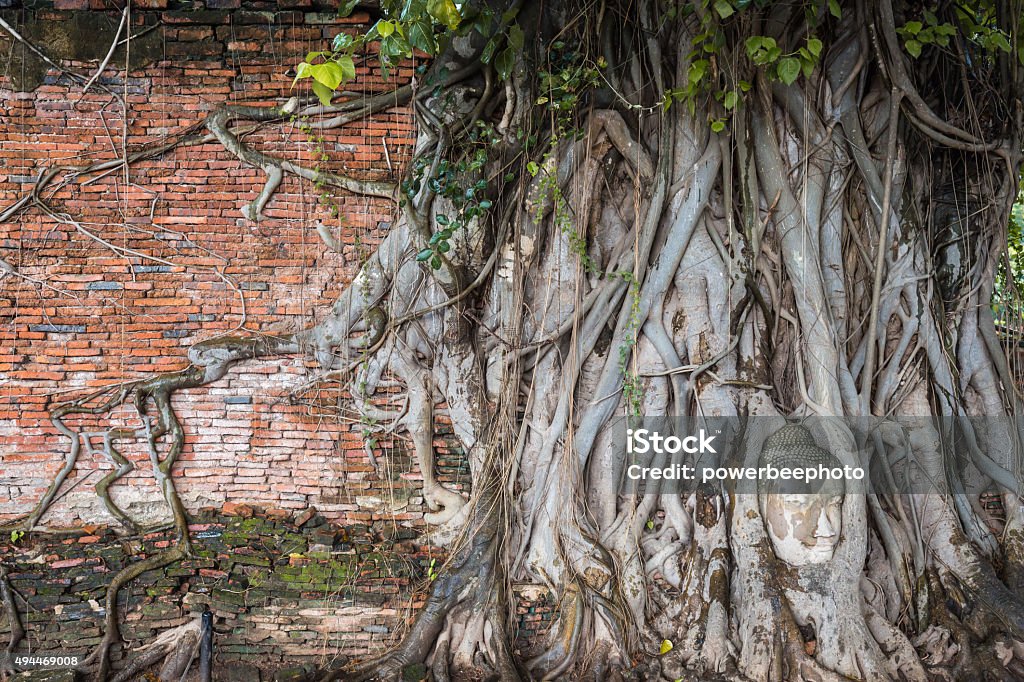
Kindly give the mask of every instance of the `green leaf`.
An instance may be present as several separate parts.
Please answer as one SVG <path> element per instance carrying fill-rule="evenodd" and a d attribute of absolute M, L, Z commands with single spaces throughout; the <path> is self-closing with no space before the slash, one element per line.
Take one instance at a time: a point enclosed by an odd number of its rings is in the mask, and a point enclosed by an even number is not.
<path fill-rule="evenodd" d="M 329 106 L 332 98 L 334 94 L 333 90 L 327 87 L 318 81 L 312 81 L 312 87 L 313 91 L 319 99 L 323 106 Z"/>
<path fill-rule="evenodd" d="M 435 217 L 436 222 L 441 225 L 445 226 L 449 224 L 449 220 L 447 216 L 443 214 L 437 214 Z"/>
<path fill-rule="evenodd" d="M 432 249 L 428 248 L 422 250 L 416 255 L 415 260 L 418 262 L 423 262 L 429 259 L 434 253 Z"/>
<path fill-rule="evenodd" d="M 801 67 L 800 61 L 796 58 L 792 57 L 786 57 L 779 62 L 777 71 L 779 79 L 786 85 L 790 85 L 796 80 L 800 73 Z"/>
<path fill-rule="evenodd" d="M 386 37 L 390 35 L 394 32 L 395 28 L 395 24 L 393 22 L 385 20 L 381 20 L 377 22 L 376 27 L 378 32 L 381 37 Z"/>
<path fill-rule="evenodd" d="M 479 204 L 480 207 L 485 210 L 491 208 L 492 204 L 492 202 L 488 200 L 482 200 Z"/>
<path fill-rule="evenodd" d="M 820 55 L 823 47 L 822 40 L 813 37 L 808 39 L 807 44 L 807 48 L 810 52 L 810 53 L 816 57 Z"/>
<path fill-rule="evenodd" d="M 332 44 L 332 49 L 337 52 L 349 48 L 353 43 L 353 37 L 347 33 L 341 32 L 334 37 Z"/>
<path fill-rule="evenodd" d="M 737 91 L 733 90 L 726 93 L 724 99 L 723 103 L 726 110 L 730 110 L 734 108 L 738 102 L 738 98 L 739 96 Z"/>
<path fill-rule="evenodd" d="M 917 35 L 923 27 L 922 23 L 918 21 L 910 21 L 905 24 L 902 29 L 903 32 L 913 35 Z"/>
<path fill-rule="evenodd" d="M 311 65 L 306 62 L 301 62 L 297 67 L 296 71 L 296 75 L 293 81 L 292 86 L 294 86 L 301 79 L 306 78 L 310 76 L 310 71 Z"/>
<path fill-rule="evenodd" d="M 442 262 L 440 256 L 434 255 L 430 260 L 430 264 L 432 268 L 436 270 L 441 268 Z"/>
<path fill-rule="evenodd" d="M 993 32 L 991 36 L 991 43 L 994 47 L 1007 53 L 1010 53 L 1012 48 L 1006 37 L 1000 32 Z"/>
<path fill-rule="evenodd" d="M 324 53 L 320 51 L 313 51 L 306 54 L 305 62 L 311 63 L 315 61 L 317 57 L 321 56 Z"/>
<path fill-rule="evenodd" d="M 450 245 L 447 241 L 443 241 L 438 244 L 438 251 L 441 253 L 447 253 L 450 249 Z"/>
<path fill-rule="evenodd" d="M 432 27 L 429 22 L 424 19 L 418 19 L 409 25 L 408 39 L 411 46 L 426 53 L 431 55 L 435 54 L 437 48 Z"/>
<path fill-rule="evenodd" d="M 922 51 L 922 45 L 919 41 L 911 39 L 906 41 L 905 46 L 908 53 L 915 58 L 919 57 Z"/>
<path fill-rule="evenodd" d="M 720 120 L 716 120 L 711 123 L 711 130 L 716 133 L 720 133 L 724 130 L 726 126 L 724 121 Z"/>
<path fill-rule="evenodd" d="M 688 76 L 690 84 L 694 85 L 700 82 L 704 75 L 705 75 L 708 64 L 707 60 L 702 59 L 693 62 L 689 67 Z"/>
<path fill-rule="evenodd" d="M 761 48 L 763 43 L 763 36 L 752 36 L 746 39 L 745 46 L 749 57 L 751 56 Z"/>
<path fill-rule="evenodd" d="M 512 47 L 508 47 L 499 53 L 495 61 L 495 67 L 501 80 L 507 80 L 511 74 L 512 69 L 514 65 L 515 55 L 515 49 Z"/>
<path fill-rule="evenodd" d="M 495 50 L 497 49 L 498 43 L 497 37 L 493 37 L 488 40 L 483 49 L 480 56 L 480 61 L 486 64 L 491 63 Z"/>
<path fill-rule="evenodd" d="M 842 16 L 842 11 L 839 4 L 838 0 L 829 0 L 828 4 L 830 13 L 834 18 L 840 19 Z"/>
<path fill-rule="evenodd" d="M 322 84 L 332 92 L 334 92 L 345 78 L 344 69 L 336 62 L 325 62 L 327 63 L 310 66 L 309 75 L 316 81 Z"/>
<path fill-rule="evenodd" d="M 716 0 L 714 4 L 714 8 L 721 18 L 724 19 L 732 15 L 735 11 L 731 4 L 726 0 Z"/>
<path fill-rule="evenodd" d="M 352 12 L 358 4 L 359 0 L 345 0 L 339 5 L 338 14 L 339 17 L 348 17 Z"/>
<path fill-rule="evenodd" d="M 491 28 L 493 21 L 493 12 L 488 8 L 481 12 L 476 18 L 473 24 L 473 28 L 479 33 L 484 36 L 490 36 L 492 32 Z"/>
<path fill-rule="evenodd" d="M 524 34 L 522 30 L 517 24 L 514 24 L 508 28 L 508 41 L 509 45 L 517 50 L 523 49 L 524 41 Z"/>
<path fill-rule="evenodd" d="M 459 25 L 462 19 L 458 9 L 453 0 L 427 0 L 427 13 L 437 21 L 452 30 L 456 29 Z"/>
<path fill-rule="evenodd" d="M 342 74 L 342 82 L 348 82 L 354 80 L 356 75 L 356 71 L 353 59 L 350 55 L 342 55 L 337 58 L 336 62 L 341 70 Z"/>
<path fill-rule="evenodd" d="M 664 639 L 661 643 L 659 650 L 659 655 L 665 655 L 673 649 L 673 643 L 669 639 Z"/>
<path fill-rule="evenodd" d="M 539 165 L 535 162 L 532 161 L 527 163 L 527 171 L 531 176 L 535 177 L 539 171 Z"/>

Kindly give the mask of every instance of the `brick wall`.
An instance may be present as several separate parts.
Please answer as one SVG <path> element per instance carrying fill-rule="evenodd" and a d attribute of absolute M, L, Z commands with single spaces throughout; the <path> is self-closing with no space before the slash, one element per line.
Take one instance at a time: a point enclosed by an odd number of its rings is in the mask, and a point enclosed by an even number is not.
<path fill-rule="evenodd" d="M 118 594 L 124 640 L 136 646 L 150 642 L 159 633 L 197 618 L 206 606 L 214 614 L 216 680 L 297 679 L 299 670 L 336 666 L 397 641 L 408 615 L 421 607 L 422 593 L 413 589 L 426 583 L 432 554 L 415 543 L 416 532 L 391 526 L 353 524 L 341 529 L 314 513 L 291 519 L 279 513 L 266 514 L 243 505 L 233 505 L 229 514 L 210 509 L 196 512 L 191 526 L 195 556 L 162 569 L 145 572 Z M 120 542 L 112 531 L 93 526 L 64 535 L 36 534 L 15 544 L 0 536 L 0 546 L 13 588 L 24 600 L 20 618 L 28 634 L 18 653 L 47 652 L 85 657 L 102 638 L 106 586 L 115 572 L 129 563 L 153 555 L 173 542 L 173 530 L 163 530 Z M 0 640 L 10 636 L 6 619 L 0 619 Z M 125 651 L 119 646 L 113 652 L 114 665 L 118 668 Z"/>
<path fill-rule="evenodd" d="M 52 184 L 43 194 L 54 211 L 77 219 L 83 230 L 31 206 L 0 226 L 0 257 L 20 274 L 0 272 L 0 523 L 28 514 L 62 464 L 70 444 L 47 418 L 50 406 L 97 388 L 186 367 L 189 346 L 243 324 L 247 330 L 293 330 L 316 322 L 388 229 L 396 213 L 391 202 L 334 192 L 325 205 L 313 184 L 287 177 L 257 223 L 244 219 L 241 209 L 261 191 L 265 178 L 213 142 L 175 150 L 112 172 Z M 423 557 L 438 555 L 414 541 L 423 530 L 419 472 L 402 438 L 388 437 L 373 446 L 379 470 L 371 466 L 362 429 L 345 410 L 340 386 L 325 383 L 293 404 L 288 395 L 317 371 L 310 360 L 294 357 L 246 363 L 212 386 L 177 393 L 173 404 L 186 432 L 185 447 L 173 472 L 190 515 L 227 536 L 231 522 L 211 511 L 258 504 L 279 527 L 244 530 L 265 549 L 289 534 L 301 538 L 295 519 L 314 506 L 337 533 L 390 543 L 381 555 L 390 568 L 368 572 L 360 559 L 347 598 L 334 578 L 305 585 L 301 566 L 345 561 L 346 547 L 281 559 L 283 566 L 220 565 L 238 547 L 220 547 L 214 535 L 197 545 L 212 554 L 137 581 L 124 594 L 126 612 L 142 640 L 213 598 L 222 625 L 232 633 L 219 655 L 282 664 L 371 651 L 388 643 L 416 609 L 414 586 L 423 584 Z M 294 94 L 288 70 L 339 32 L 366 30 L 366 13 L 338 21 L 334 7 L 301 0 L 275 2 L 134 0 L 127 74 L 123 47 L 89 92 L 0 33 L 0 139 L 0 214 L 29 191 L 44 168 L 108 160 L 194 126 L 221 103 L 272 104 Z M 85 447 L 61 495 L 41 522 L 45 527 L 85 527 L 70 537 L 40 533 L 0 550 L 20 591 L 32 600 L 29 641 L 37 652 L 71 640 L 88 647 L 98 635 L 98 616 L 86 608 L 127 558 L 93 486 L 113 465 Z M 265 125 L 246 136 L 256 148 L 313 166 L 326 153 L 325 168 L 365 179 L 397 180 L 408 162 L 414 135 L 410 110 L 400 107 L 312 139 L 295 125 Z M 61 0 L 32 6 L 0 0 L 0 16 L 69 71 L 91 77 L 113 40 L 122 12 L 102 0 Z M 132 517 L 147 523 L 168 518 L 142 443 L 122 448 L 137 468 L 112 488 L 113 497 Z M 464 458 L 448 448 L 442 410 L 437 444 L 441 478 L 457 489 L 469 481 Z M 409 80 L 417 64 L 406 64 L 387 80 L 360 63 L 356 98 L 385 91 Z M 131 410 L 122 407 L 111 415 L 74 420 L 85 430 L 97 432 L 110 425 L 138 426 Z M 320 221 L 340 237 L 344 252 L 331 251 L 314 231 Z M 146 536 L 132 552 L 142 557 L 167 538 Z M 241 590 L 256 600 L 232 607 L 227 597 Z M 275 588 L 276 602 L 257 591 Z M 390 573 L 402 560 L 412 568 Z"/>
<path fill-rule="evenodd" d="M 396 209 L 389 201 L 332 193 L 342 219 L 334 219 L 312 184 L 287 177 L 257 223 L 244 219 L 240 209 L 260 192 L 265 178 L 213 142 L 172 151 L 121 170 L 53 186 L 44 193 L 55 211 L 70 214 L 88 231 L 122 250 L 118 254 L 76 228 L 30 208 L 0 226 L 0 257 L 20 271 L 0 280 L 0 521 L 28 513 L 62 463 L 69 443 L 47 419 L 53 401 L 79 395 L 85 390 L 185 367 L 188 346 L 243 324 L 247 330 L 291 330 L 313 323 L 354 274 L 359 261 L 388 229 Z M 239 4 L 239 0 L 197 0 L 163 10 L 134 8 L 132 15 L 131 71 L 125 79 L 123 48 L 90 92 L 0 37 L 0 52 L 13 55 L 0 77 L 0 208 L 16 202 L 46 166 L 110 159 L 194 125 L 221 103 L 271 104 L 294 94 L 288 72 L 309 50 L 322 49 L 338 31 L 366 30 L 365 13 L 338 21 L 333 8 L 299 0 Z M 313 503 L 329 520 L 343 524 L 388 519 L 415 526 L 422 513 L 417 471 L 401 440 L 383 440 L 376 446 L 381 472 L 370 467 L 360 427 L 339 410 L 340 387 L 324 384 L 302 404 L 291 404 L 287 395 L 316 371 L 307 359 L 250 362 L 209 387 L 177 393 L 174 404 L 186 431 L 186 447 L 174 472 L 187 507 L 218 506 L 227 501 L 298 511 Z M 410 111 L 400 107 L 365 122 L 325 132 L 320 143 L 290 124 L 262 127 L 245 138 L 259 149 L 314 165 L 321 151 L 329 156 L 324 168 L 364 178 L 397 180 L 408 160 L 414 136 Z M 2 10 L 5 19 L 75 72 L 91 76 L 113 37 L 121 13 L 93 0 L 56 0 L 57 9 L 24 7 Z M 65 493 L 42 522 L 50 526 L 111 522 L 92 487 L 112 466 L 101 455 L 83 451 Z M 138 468 L 114 487 L 114 496 L 133 516 L 150 521 L 166 515 L 141 444 L 124 450 Z M 354 89 L 367 96 L 409 80 L 415 65 L 410 63 L 386 80 L 363 64 Z M 463 461 L 440 448 L 442 476 L 457 484 L 466 478 Z M 342 238 L 344 253 L 332 252 L 313 231 L 320 220 Z M 122 425 L 136 423 L 126 407 L 111 417 Z M 94 431 L 111 422 L 99 418 L 80 422 Z M 165 0 L 148 0 L 142 7 L 161 7 Z M 126 101 L 127 116 L 114 94 Z"/>

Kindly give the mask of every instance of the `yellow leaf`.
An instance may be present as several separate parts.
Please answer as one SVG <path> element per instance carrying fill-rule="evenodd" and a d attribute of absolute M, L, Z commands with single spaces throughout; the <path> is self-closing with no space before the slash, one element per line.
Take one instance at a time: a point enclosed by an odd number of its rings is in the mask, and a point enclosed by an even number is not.
<path fill-rule="evenodd" d="M 658 654 L 663 655 L 669 652 L 673 649 L 673 644 L 670 640 L 666 639 L 662 641 Z"/>

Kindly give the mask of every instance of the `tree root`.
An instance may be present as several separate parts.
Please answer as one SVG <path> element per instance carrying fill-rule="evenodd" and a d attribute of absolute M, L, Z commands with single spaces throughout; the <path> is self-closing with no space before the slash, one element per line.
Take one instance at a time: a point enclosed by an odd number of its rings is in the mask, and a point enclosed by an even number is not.
<path fill-rule="evenodd" d="M 14 673 L 13 658 L 19 644 L 24 638 L 26 633 L 20 618 L 15 601 L 14 592 L 9 580 L 7 567 L 0 563 L 0 600 L 3 604 L 10 630 L 10 637 L 6 647 L 0 656 L 0 679 L 6 680 L 8 675 Z"/>

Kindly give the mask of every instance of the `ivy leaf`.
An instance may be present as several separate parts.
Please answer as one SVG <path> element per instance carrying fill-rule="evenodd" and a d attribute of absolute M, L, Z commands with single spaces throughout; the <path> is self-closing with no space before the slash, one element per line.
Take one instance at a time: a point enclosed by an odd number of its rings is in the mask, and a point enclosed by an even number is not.
<path fill-rule="evenodd" d="M 665 655 L 673 649 L 673 643 L 669 639 L 664 639 L 661 643 L 659 650 L 659 655 Z"/>
<path fill-rule="evenodd" d="M 515 54 L 515 50 L 510 46 L 498 54 L 494 64 L 499 76 L 502 80 L 507 80 L 511 73 L 514 64 Z"/>
<path fill-rule="evenodd" d="M 916 58 L 920 56 L 922 51 L 922 45 L 919 41 L 911 39 L 906 41 L 905 46 L 906 50 L 912 57 Z"/>
<path fill-rule="evenodd" d="M 763 44 L 763 36 L 752 36 L 746 39 L 745 46 L 749 57 L 751 56 L 761 48 Z"/>
<path fill-rule="evenodd" d="M 778 75 L 780 79 L 784 84 L 789 85 L 793 83 L 800 74 L 801 66 L 799 59 L 792 57 L 788 57 L 781 60 L 778 65 Z"/>
<path fill-rule="evenodd" d="M 738 102 L 738 92 L 734 90 L 729 92 L 725 95 L 723 103 L 726 110 L 730 110 L 734 108 Z"/>
<path fill-rule="evenodd" d="M 318 81 L 312 81 L 312 87 L 313 91 L 319 99 L 323 106 L 329 106 L 334 93 L 334 91 Z"/>
<path fill-rule="evenodd" d="M 427 5 L 427 13 L 437 21 L 452 30 L 456 29 L 459 25 L 462 19 L 456 4 L 451 0 L 428 0 Z"/>
<path fill-rule="evenodd" d="M 839 4 L 838 0 L 829 0 L 829 10 L 831 15 L 836 18 L 840 19 L 842 15 L 842 11 Z"/>
<path fill-rule="evenodd" d="M 429 259 L 433 256 L 433 250 L 429 248 L 426 248 L 417 253 L 415 260 L 418 262 L 423 262 Z"/>
<path fill-rule="evenodd" d="M 442 262 L 439 256 L 435 255 L 431 258 L 430 263 L 431 267 L 436 270 L 441 268 Z"/>
<path fill-rule="evenodd" d="M 721 120 L 716 120 L 711 123 L 711 129 L 714 133 L 718 133 L 722 132 L 725 128 L 725 122 Z"/>
<path fill-rule="evenodd" d="M 920 32 L 923 27 L 922 23 L 918 21 L 910 21 L 905 24 L 902 30 L 906 33 L 912 35 L 916 35 Z"/>
<path fill-rule="evenodd" d="M 381 20 L 377 22 L 376 28 L 379 34 L 382 38 L 390 35 L 395 31 L 395 25 L 392 21 Z"/>
<path fill-rule="evenodd" d="M 816 57 L 820 55 L 823 47 L 822 41 L 820 39 L 811 37 L 807 42 L 807 48 L 811 54 Z"/>

